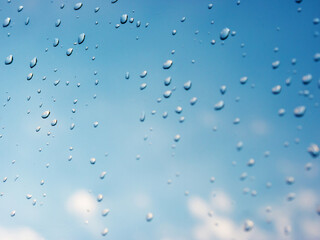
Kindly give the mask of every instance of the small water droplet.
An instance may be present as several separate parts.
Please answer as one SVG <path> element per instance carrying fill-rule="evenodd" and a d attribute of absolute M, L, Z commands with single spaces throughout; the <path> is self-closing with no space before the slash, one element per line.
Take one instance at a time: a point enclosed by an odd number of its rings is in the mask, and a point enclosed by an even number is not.
<path fill-rule="evenodd" d="M 149 212 L 146 216 L 146 221 L 148 222 L 152 221 L 153 218 L 153 214 Z"/>
<path fill-rule="evenodd" d="M 246 221 L 245 219 L 244 227 L 244 231 L 248 231 L 247 232 L 252 230 L 254 226 L 254 222 L 248 219 Z"/>
<path fill-rule="evenodd" d="M 101 213 L 101 214 L 103 217 L 107 216 L 110 211 L 110 209 L 103 209 Z"/>
<path fill-rule="evenodd" d="M 272 88 L 272 93 L 276 95 L 280 93 L 281 91 L 281 86 L 280 85 L 276 85 L 276 86 Z"/>
<path fill-rule="evenodd" d="M 17 11 L 20 12 L 22 11 L 24 7 L 22 5 L 18 7 Z"/>
<path fill-rule="evenodd" d="M 101 202 L 103 199 L 103 195 L 102 194 L 98 194 L 97 199 L 98 202 Z"/>
<path fill-rule="evenodd" d="M 168 90 L 164 92 L 163 95 L 165 98 L 169 98 L 171 96 L 172 92 L 173 91 Z"/>
<path fill-rule="evenodd" d="M 145 70 L 140 74 L 140 78 L 143 78 L 147 76 L 147 71 Z"/>
<path fill-rule="evenodd" d="M 104 228 L 102 232 L 101 233 L 102 236 L 106 236 L 107 235 L 109 231 L 108 228 Z M 115 0 L 113 0 L 113 1 L 114 1 Z"/>
<path fill-rule="evenodd" d="M 188 91 L 192 86 L 192 82 L 190 81 L 186 81 L 188 82 L 184 83 L 184 89 Z"/>
<path fill-rule="evenodd" d="M 55 27 L 59 27 L 61 23 L 61 19 L 57 19 L 55 23 Z"/>
<path fill-rule="evenodd" d="M 308 149 L 307 149 L 310 155 L 315 158 L 319 156 L 320 154 L 320 149 L 318 145 L 313 143 L 309 145 Z"/>
<path fill-rule="evenodd" d="M 10 65 L 13 61 L 13 55 L 10 55 L 5 58 L 5 63 L 6 65 Z"/>
<path fill-rule="evenodd" d="M 224 101 L 220 100 L 222 101 L 220 101 L 214 105 L 214 109 L 217 110 L 222 110 L 220 109 L 224 108 Z"/>
<path fill-rule="evenodd" d="M 308 75 L 304 75 L 302 78 L 302 81 L 304 85 L 305 85 L 309 84 L 312 80 L 312 75 L 310 74 L 306 74 Z"/>

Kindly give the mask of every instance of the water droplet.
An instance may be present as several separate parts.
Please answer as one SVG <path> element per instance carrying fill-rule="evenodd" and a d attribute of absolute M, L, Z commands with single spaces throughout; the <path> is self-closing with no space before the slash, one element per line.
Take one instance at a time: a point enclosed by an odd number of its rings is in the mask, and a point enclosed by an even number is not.
<path fill-rule="evenodd" d="M 98 194 L 97 199 L 98 202 L 101 202 L 103 199 L 103 195 L 102 194 Z"/>
<path fill-rule="evenodd" d="M 5 58 L 5 63 L 6 65 L 10 65 L 13 61 L 13 55 L 10 55 Z"/>
<path fill-rule="evenodd" d="M 85 38 L 85 33 L 81 33 L 78 37 L 78 44 L 82 44 L 84 42 Z"/>
<path fill-rule="evenodd" d="M 110 211 L 110 209 L 103 209 L 101 213 L 101 214 L 103 217 L 107 216 Z"/>
<path fill-rule="evenodd" d="M 25 25 L 28 25 L 30 21 L 30 17 L 27 17 L 25 21 Z"/>
<path fill-rule="evenodd" d="M 224 101 L 220 100 L 222 101 L 220 101 L 214 105 L 214 109 L 217 110 L 222 110 L 220 109 L 224 108 Z"/>
<path fill-rule="evenodd" d="M 247 81 L 248 79 L 249 78 L 245 76 L 240 78 L 240 82 L 241 84 L 245 84 Z"/>
<path fill-rule="evenodd" d="M 170 76 L 168 77 L 164 80 L 164 84 L 165 86 L 169 86 L 171 82 L 172 78 Z"/>
<path fill-rule="evenodd" d="M 143 78 L 147 76 L 147 71 L 146 70 L 144 71 L 140 74 L 140 78 Z"/>
<path fill-rule="evenodd" d="M 295 180 L 294 177 L 287 177 L 286 182 L 288 185 L 292 185 L 293 184 Z"/>
<path fill-rule="evenodd" d="M 251 157 L 247 163 L 247 166 L 250 167 L 251 167 L 255 164 L 255 160 L 252 158 Z"/>
<path fill-rule="evenodd" d="M 211 2 L 209 5 L 208 3 L 208 9 L 212 9 L 213 5 Z"/>
<path fill-rule="evenodd" d="M 43 119 L 46 119 L 48 116 L 49 118 L 50 112 L 48 109 L 47 111 L 43 112 L 41 116 Z"/>
<path fill-rule="evenodd" d="M 165 98 L 169 98 L 171 96 L 172 92 L 173 91 L 168 90 L 164 92 L 163 95 Z"/>
<path fill-rule="evenodd" d="M 181 113 L 183 109 L 182 108 L 181 106 L 177 106 L 175 112 L 179 114 Z"/>
<path fill-rule="evenodd" d="M 225 85 L 223 85 L 220 87 L 220 91 L 223 96 L 225 94 L 227 89 Z"/>
<path fill-rule="evenodd" d="M 61 19 L 57 19 L 55 23 L 55 27 L 59 27 L 61 23 Z"/>
<path fill-rule="evenodd" d="M 280 85 L 276 85 L 276 86 L 272 88 L 272 93 L 276 95 L 280 93 L 281 91 L 281 86 Z"/>
<path fill-rule="evenodd" d="M 96 159 L 94 158 L 90 158 L 90 162 L 91 164 L 95 164 L 96 163 Z"/>
<path fill-rule="evenodd" d="M 230 31 L 230 29 L 228 28 L 224 28 L 220 33 L 220 39 L 223 40 L 227 39 L 229 35 Z"/>
<path fill-rule="evenodd" d="M 3 23 L 3 27 L 8 27 L 11 21 L 11 18 L 7 17 L 8 18 L 5 18 Z"/>
<path fill-rule="evenodd" d="M 147 84 L 146 83 L 142 83 L 140 86 L 140 90 L 144 90 L 147 86 Z"/>
<path fill-rule="evenodd" d="M 27 194 L 26 197 L 26 199 L 31 199 L 32 197 L 32 195 L 31 194 Z"/>
<path fill-rule="evenodd" d="M 99 124 L 96 120 L 93 124 L 94 128 L 98 127 Z"/>
<path fill-rule="evenodd" d="M 101 233 L 102 236 L 106 236 L 107 235 L 109 231 L 108 228 L 104 228 L 102 232 Z M 115 0 L 115 2 L 116 2 L 116 1 Z"/>
<path fill-rule="evenodd" d="M 107 173 L 104 171 L 100 174 L 100 179 L 104 179 L 104 177 L 105 177 Z"/>
<path fill-rule="evenodd" d="M 14 209 L 10 214 L 11 217 L 14 217 L 16 213 L 16 211 Z"/>
<path fill-rule="evenodd" d="M 172 60 L 166 60 L 168 61 L 164 62 L 163 67 L 163 69 L 168 69 L 172 66 L 173 62 Z"/>
<path fill-rule="evenodd" d="M 73 50 L 73 48 L 68 48 L 66 52 L 66 55 L 69 56 L 72 54 Z"/>
<path fill-rule="evenodd" d="M 175 134 L 174 141 L 177 142 L 180 140 L 181 137 L 178 133 L 176 136 Z"/>
<path fill-rule="evenodd" d="M 55 38 L 53 42 L 53 47 L 57 47 L 59 44 L 59 39 L 57 38 Z"/>
<path fill-rule="evenodd" d="M 78 4 L 77 2 L 74 6 L 74 10 L 79 10 L 83 5 L 80 1 Z"/>
<path fill-rule="evenodd" d="M 320 150 L 318 145 L 313 143 L 309 145 L 308 149 L 307 149 L 310 155 L 315 158 L 319 156 L 320 154 Z"/>
<path fill-rule="evenodd" d="M 123 14 L 120 19 L 120 23 L 123 24 L 125 24 L 126 23 L 128 19 L 128 15 L 127 14 Z"/>
<path fill-rule="evenodd" d="M 153 219 L 153 214 L 149 212 L 146 216 L 146 221 L 149 222 Z"/>
<path fill-rule="evenodd" d="M 195 97 L 193 97 L 190 99 L 190 103 L 192 106 L 196 104 L 194 103 L 196 103 L 198 99 Z"/>
<path fill-rule="evenodd" d="M 22 11 L 24 7 L 23 6 L 19 6 L 17 10 L 19 12 L 21 12 Z"/>
<path fill-rule="evenodd" d="M 310 74 L 306 74 L 308 75 L 304 75 L 302 78 L 302 81 L 304 85 L 305 85 L 309 84 L 312 80 L 312 75 Z"/>
<path fill-rule="evenodd" d="M 306 111 L 306 107 L 304 106 L 299 106 L 294 109 L 294 114 L 296 117 L 300 117 L 304 116 L 304 115 Z"/>
<path fill-rule="evenodd" d="M 252 230 L 254 226 L 254 222 L 248 219 L 246 220 L 245 221 L 244 226 L 244 230 L 247 231 L 251 231 Z"/>
<path fill-rule="evenodd" d="M 280 63 L 280 61 L 274 61 L 272 64 L 272 68 L 275 69 L 277 69 L 279 67 Z"/>
<path fill-rule="evenodd" d="M 37 62 L 37 58 L 35 56 L 30 62 L 30 68 L 32 68 L 36 66 Z"/>
<path fill-rule="evenodd" d="M 70 130 L 73 130 L 75 126 L 75 124 L 73 122 L 70 126 Z"/>
<path fill-rule="evenodd" d="M 186 81 L 188 82 L 184 83 L 184 89 L 188 91 L 191 87 L 192 86 L 192 82 L 190 81 Z"/>
<path fill-rule="evenodd" d="M 51 123 L 51 126 L 56 126 L 57 122 L 57 119 L 53 119 Z"/>

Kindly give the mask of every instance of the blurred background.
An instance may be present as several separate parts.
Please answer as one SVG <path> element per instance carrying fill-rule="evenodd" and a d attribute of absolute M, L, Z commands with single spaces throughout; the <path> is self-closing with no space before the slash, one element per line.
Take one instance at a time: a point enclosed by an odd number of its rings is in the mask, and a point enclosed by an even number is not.
<path fill-rule="evenodd" d="M 174 0 L 151 1 L 141 0 L 91 0 L 75 1 L 37 0 L 1 0 L 0 7 L 1 79 L 0 100 L 0 240 L 83 240 L 87 239 L 180 240 L 254 240 L 274 239 L 313 240 L 320 239 L 319 136 L 320 47 L 319 24 L 320 2 L 316 0 L 261 1 L 247 0 Z"/>

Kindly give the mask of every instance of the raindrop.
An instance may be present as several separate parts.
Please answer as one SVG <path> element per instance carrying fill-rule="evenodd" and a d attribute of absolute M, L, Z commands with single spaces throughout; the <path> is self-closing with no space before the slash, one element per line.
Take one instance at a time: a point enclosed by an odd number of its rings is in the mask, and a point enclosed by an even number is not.
<path fill-rule="evenodd" d="M 102 194 L 98 194 L 97 199 L 98 202 L 101 202 L 103 199 L 103 195 Z"/>
<path fill-rule="evenodd" d="M 14 209 L 10 214 L 11 217 L 14 217 L 16 213 L 16 211 Z"/>
<path fill-rule="evenodd" d="M 10 55 L 6 57 L 5 60 L 5 65 L 10 65 L 13 61 L 13 55 Z"/>
<path fill-rule="evenodd" d="M 83 5 L 80 1 L 78 4 L 77 2 L 74 6 L 74 10 L 79 10 Z"/>
<path fill-rule="evenodd" d="M 107 216 L 110 211 L 110 209 L 103 209 L 101 213 L 101 214 L 103 217 Z"/>
<path fill-rule="evenodd" d="M 302 81 L 304 85 L 305 85 L 309 84 L 312 80 L 312 75 L 310 74 L 306 74 L 308 75 L 304 75 L 302 78 Z"/>
<path fill-rule="evenodd" d="M 69 56 L 72 54 L 73 50 L 73 48 L 68 48 L 66 52 L 66 55 Z"/>
<path fill-rule="evenodd" d="M 145 70 L 140 74 L 140 78 L 143 78 L 147 76 L 147 71 Z"/>
<path fill-rule="evenodd" d="M 11 21 L 11 18 L 7 17 L 8 18 L 5 18 L 3 23 L 3 27 L 8 27 Z"/>
<path fill-rule="evenodd" d="M 220 109 L 224 108 L 224 101 L 220 100 L 222 101 L 220 101 L 214 105 L 214 109 L 217 110 L 222 110 Z"/>
<path fill-rule="evenodd" d="M 90 158 L 90 162 L 91 164 L 95 164 L 96 163 L 96 159 L 94 158 Z"/>
<path fill-rule="evenodd" d="M 280 63 L 280 61 L 274 61 L 272 64 L 272 68 L 275 69 L 277 69 L 279 67 Z"/>
<path fill-rule="evenodd" d="M 57 38 L 55 38 L 53 42 L 53 47 L 57 47 L 59 44 L 59 39 Z"/>
<path fill-rule="evenodd" d="M 318 145 L 313 143 L 311 144 L 310 144 L 307 150 L 311 156 L 315 158 L 319 156 L 320 154 L 320 149 Z"/>
<path fill-rule="evenodd" d="M 98 127 L 99 124 L 96 120 L 93 124 L 94 128 Z"/>
<path fill-rule="evenodd" d="M 51 123 L 51 126 L 56 126 L 57 122 L 57 119 L 53 119 Z"/>
<path fill-rule="evenodd" d="M 173 62 L 172 60 L 166 60 L 168 61 L 164 62 L 163 67 L 163 69 L 168 69 L 172 66 Z"/>
<path fill-rule="evenodd" d="M 197 103 L 197 98 L 196 97 L 192 97 L 190 100 L 190 103 L 192 106 L 195 105 L 196 101 Z"/>
<path fill-rule="evenodd" d="M 78 44 L 82 44 L 84 42 L 85 38 L 85 33 L 81 33 L 78 37 Z"/>
<path fill-rule="evenodd" d="M 171 82 L 172 78 L 170 76 L 168 77 L 164 80 L 164 82 L 165 86 L 169 86 Z"/>
<path fill-rule="evenodd" d="M 140 86 L 140 90 L 144 90 L 147 86 L 147 84 L 146 83 L 142 83 Z"/>
<path fill-rule="evenodd" d="M 37 62 L 37 58 L 35 56 L 30 62 L 30 68 L 32 68 L 36 66 Z"/>
<path fill-rule="evenodd" d="M 192 82 L 191 81 L 187 81 L 184 85 L 184 89 L 187 90 L 189 90 L 191 88 L 192 84 Z"/>
<path fill-rule="evenodd" d="M 248 78 L 249 77 L 243 76 L 245 77 L 240 78 L 240 82 L 241 84 L 245 84 L 247 82 Z"/>
<path fill-rule="evenodd" d="M 244 224 L 244 231 L 248 231 L 247 232 L 252 230 L 254 226 L 254 222 L 248 219 L 247 219 Z"/>
<path fill-rule="evenodd" d="M 149 222 L 153 219 L 153 214 L 149 212 L 146 216 L 146 221 Z"/>
<path fill-rule="evenodd" d="M 173 91 L 168 90 L 164 92 L 163 95 L 165 98 L 169 98 L 171 96 L 172 92 Z"/>
<path fill-rule="evenodd" d="M 272 88 L 272 93 L 276 95 L 280 93 L 281 91 L 281 86 L 280 85 L 276 85 L 276 86 Z"/>
<path fill-rule="evenodd" d="M 61 23 L 61 20 L 59 19 L 57 19 L 55 23 L 55 27 L 59 27 Z"/>
<path fill-rule="evenodd" d="M 223 40 L 227 39 L 229 35 L 230 31 L 230 29 L 228 28 L 224 28 L 220 33 L 220 39 Z"/>
<path fill-rule="evenodd" d="M 106 236 L 108 234 L 109 231 L 108 228 L 104 228 L 103 231 L 101 233 L 102 236 Z M 112 0 L 115 1 L 115 0 Z M 116 1 L 117 1 L 117 0 Z"/>
<path fill-rule="evenodd" d="M 128 19 L 128 15 L 127 14 L 123 14 L 120 19 L 120 23 L 123 24 L 125 24 L 126 23 Z"/>
<path fill-rule="evenodd" d="M 48 109 L 47 111 L 43 112 L 41 116 L 43 119 L 46 119 L 48 116 L 49 118 L 50 112 Z"/>
<path fill-rule="evenodd" d="M 176 136 L 175 134 L 174 141 L 177 142 L 180 140 L 181 137 L 178 133 Z"/>
<path fill-rule="evenodd" d="M 17 10 L 19 12 L 21 12 L 23 10 L 23 6 L 19 6 Z"/>
<path fill-rule="evenodd" d="M 299 106 L 294 109 L 294 114 L 296 117 L 300 117 L 304 116 L 304 115 L 306 111 L 306 107 L 304 106 Z"/>

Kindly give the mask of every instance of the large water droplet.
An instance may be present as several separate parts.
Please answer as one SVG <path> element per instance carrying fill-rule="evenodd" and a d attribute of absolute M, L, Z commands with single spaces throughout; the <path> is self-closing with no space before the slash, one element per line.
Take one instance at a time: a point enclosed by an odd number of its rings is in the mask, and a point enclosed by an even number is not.
<path fill-rule="evenodd" d="M 5 18 L 3 23 L 3 27 L 8 27 L 11 21 L 11 18 L 7 17 L 8 18 Z"/>
<path fill-rule="evenodd" d="M 83 5 L 80 1 L 78 4 L 77 2 L 74 6 L 74 10 L 79 10 Z"/>
<path fill-rule="evenodd" d="M 128 15 L 127 14 L 123 14 L 120 18 L 120 22 L 121 24 L 125 24 L 126 23 L 128 19 Z"/>
<path fill-rule="evenodd" d="M 312 75 L 310 74 L 306 74 L 308 75 L 304 75 L 302 78 L 302 80 L 303 84 L 307 85 L 308 84 L 312 81 Z"/>
<path fill-rule="evenodd" d="M 272 93 L 276 95 L 280 93 L 281 91 L 281 86 L 280 85 L 276 85 L 276 86 L 272 88 Z"/>
<path fill-rule="evenodd" d="M 41 116 L 44 120 L 45 119 L 49 117 L 50 113 L 50 112 L 48 109 L 47 111 L 43 112 Z"/>
<path fill-rule="evenodd" d="M 143 78 L 147 76 L 147 71 L 145 70 L 140 74 L 140 78 Z"/>
<path fill-rule="evenodd" d="M 230 29 L 228 28 L 224 28 L 220 33 L 220 39 L 223 40 L 227 39 L 229 35 L 230 31 Z"/>
<path fill-rule="evenodd" d="M 319 156 L 320 154 L 320 150 L 318 145 L 313 143 L 307 148 L 309 149 L 307 149 L 311 156 L 315 158 Z"/>
<path fill-rule="evenodd" d="M 85 33 L 81 33 L 78 37 L 78 44 L 82 44 L 84 42 L 85 38 Z"/>
<path fill-rule="evenodd" d="M 190 81 L 186 81 L 188 82 L 184 83 L 184 88 L 185 90 L 189 90 L 191 88 L 192 84 L 192 82 Z"/>
<path fill-rule="evenodd" d="M 163 95 L 165 98 L 169 98 L 171 96 L 172 92 L 173 91 L 168 90 L 164 92 Z"/>
<path fill-rule="evenodd" d="M 61 23 L 61 20 L 59 19 L 57 19 L 55 23 L 55 27 L 59 27 Z"/>

